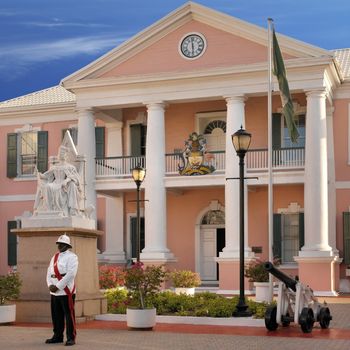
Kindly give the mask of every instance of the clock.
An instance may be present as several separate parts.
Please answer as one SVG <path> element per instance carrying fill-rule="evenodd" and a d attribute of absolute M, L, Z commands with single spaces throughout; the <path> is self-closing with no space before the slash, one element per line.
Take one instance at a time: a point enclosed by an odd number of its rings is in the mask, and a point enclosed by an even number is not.
<path fill-rule="evenodd" d="M 199 57 L 205 52 L 206 46 L 206 42 L 205 38 L 202 34 L 198 33 L 187 33 L 180 41 L 179 46 L 179 50 L 182 56 L 186 58 L 187 59 L 195 59 Z"/>

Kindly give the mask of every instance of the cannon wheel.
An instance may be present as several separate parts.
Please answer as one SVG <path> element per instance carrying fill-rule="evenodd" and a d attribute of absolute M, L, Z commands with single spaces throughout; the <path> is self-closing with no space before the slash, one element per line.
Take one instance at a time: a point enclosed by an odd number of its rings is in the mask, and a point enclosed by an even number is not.
<path fill-rule="evenodd" d="M 265 324 L 266 328 L 270 331 L 275 331 L 278 327 L 277 321 L 276 320 L 277 310 L 277 306 L 272 306 L 274 307 L 269 307 L 266 309 L 265 316 Z"/>
<path fill-rule="evenodd" d="M 311 333 L 312 329 L 313 329 L 314 319 L 314 314 L 312 309 L 310 308 L 305 308 L 307 307 L 303 308 L 301 313 L 299 317 L 299 323 L 304 334 L 305 333 Z"/>
<path fill-rule="evenodd" d="M 319 316 L 319 322 L 322 329 L 326 329 L 329 328 L 330 321 L 332 318 L 330 314 L 330 311 L 328 307 L 323 307 L 320 309 Z"/>

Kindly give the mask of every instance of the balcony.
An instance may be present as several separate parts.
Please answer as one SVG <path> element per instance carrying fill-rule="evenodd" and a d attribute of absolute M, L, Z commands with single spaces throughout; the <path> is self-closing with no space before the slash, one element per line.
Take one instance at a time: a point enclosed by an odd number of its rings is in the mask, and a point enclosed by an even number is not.
<path fill-rule="evenodd" d="M 138 165 L 146 167 L 146 161 L 145 156 L 121 156 L 119 157 L 109 157 L 96 159 L 96 179 L 122 179 L 131 178 L 131 169 Z M 277 149 L 273 151 L 273 171 L 303 171 L 305 163 L 305 148 L 284 148 L 282 149 Z M 268 171 L 268 153 L 267 149 L 253 149 L 248 151 L 245 160 L 248 172 L 258 172 L 263 173 Z M 178 153 L 166 154 L 166 162 L 165 166 L 166 176 L 174 176 L 178 175 L 178 165 L 182 163 L 182 155 Z M 209 153 L 214 157 L 208 157 L 207 164 L 214 166 L 216 170 L 213 175 L 220 174 L 224 174 L 225 170 L 225 151 L 218 151 Z"/>

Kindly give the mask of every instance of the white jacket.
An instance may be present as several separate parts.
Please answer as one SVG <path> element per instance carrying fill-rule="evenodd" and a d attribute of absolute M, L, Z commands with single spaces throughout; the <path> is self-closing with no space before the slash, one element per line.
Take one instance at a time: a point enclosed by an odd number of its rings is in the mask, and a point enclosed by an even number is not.
<path fill-rule="evenodd" d="M 59 253 L 57 264 L 58 269 L 61 275 L 64 274 L 66 275 L 59 281 L 55 276 L 54 265 L 54 255 L 51 259 L 49 266 L 47 270 L 47 283 L 48 287 L 51 285 L 55 285 L 59 289 L 56 293 L 50 292 L 50 294 L 57 296 L 66 295 L 64 289 L 67 285 L 70 291 L 72 291 L 74 287 L 74 279 L 77 273 L 78 267 L 78 256 L 69 250 L 64 251 L 66 252 Z"/>

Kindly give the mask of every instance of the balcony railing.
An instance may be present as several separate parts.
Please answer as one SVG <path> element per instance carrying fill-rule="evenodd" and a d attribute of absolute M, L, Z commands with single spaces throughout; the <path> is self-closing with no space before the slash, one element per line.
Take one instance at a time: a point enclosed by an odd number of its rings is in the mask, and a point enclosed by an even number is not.
<path fill-rule="evenodd" d="M 122 178 L 131 176 L 131 169 L 138 165 L 146 167 L 146 161 L 145 156 L 122 156 L 118 157 L 109 157 L 96 159 L 96 178 L 109 177 Z M 303 169 L 305 162 L 305 155 L 304 148 L 286 148 L 273 150 L 273 170 L 288 170 Z M 267 149 L 253 149 L 248 151 L 245 161 L 247 166 L 247 171 L 267 171 L 268 167 L 268 154 Z M 206 165 L 213 165 L 216 170 L 214 173 L 223 173 L 225 170 L 225 151 L 217 151 L 211 152 L 205 158 Z M 177 153 L 166 154 L 165 161 L 165 167 L 166 175 L 174 175 L 178 174 L 178 166 L 183 163 L 181 154 Z"/>

